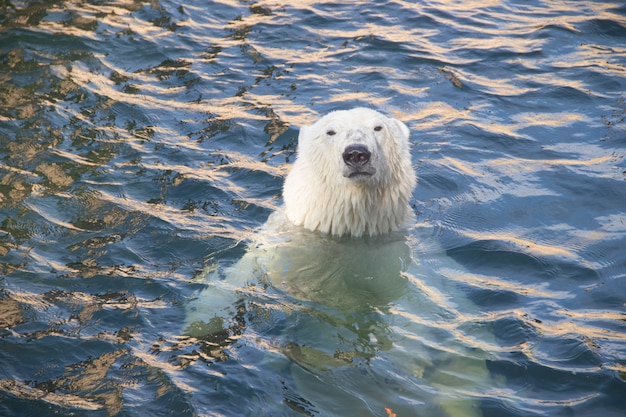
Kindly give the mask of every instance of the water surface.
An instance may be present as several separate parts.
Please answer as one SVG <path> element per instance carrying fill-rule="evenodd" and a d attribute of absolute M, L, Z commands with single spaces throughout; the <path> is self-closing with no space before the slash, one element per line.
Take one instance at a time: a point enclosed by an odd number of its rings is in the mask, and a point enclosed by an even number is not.
<path fill-rule="evenodd" d="M 444 365 L 450 352 L 486 364 L 491 383 L 464 393 L 484 416 L 621 416 L 626 406 L 626 283 L 626 101 L 626 8 L 619 2 L 590 1 L 258 2 L 89 1 L 3 2 L 0 21 L 0 415 L 71 415 L 91 416 L 170 415 L 182 416 L 301 415 L 445 415 L 439 392 L 446 383 L 428 373 L 423 357 Z M 409 235 L 416 261 L 433 269 L 433 276 L 409 275 L 403 297 L 352 319 L 358 324 L 373 323 L 372 339 L 346 324 L 279 312 L 263 316 L 251 309 L 237 317 L 242 326 L 213 339 L 188 337 L 182 330 L 186 305 L 205 284 L 198 276 L 204 268 L 225 268 L 241 259 L 252 234 L 280 204 L 281 183 L 294 156 L 298 129 L 331 109 L 371 106 L 401 119 L 409 126 L 419 183 L 411 201 L 419 221 Z M 353 357 L 320 353 L 308 331 L 342 336 Z M 463 268 L 448 268 L 435 248 L 439 245 Z M 309 346 L 290 344 L 292 323 Z M 422 317 L 412 313 L 419 302 L 432 307 Z M 455 305 L 454 295 L 462 294 L 472 303 Z"/>

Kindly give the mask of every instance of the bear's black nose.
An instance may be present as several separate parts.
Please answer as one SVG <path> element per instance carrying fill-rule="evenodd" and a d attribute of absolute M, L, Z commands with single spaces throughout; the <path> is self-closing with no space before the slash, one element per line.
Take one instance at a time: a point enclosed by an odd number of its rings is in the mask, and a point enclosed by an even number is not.
<path fill-rule="evenodd" d="M 351 145 L 346 147 L 343 153 L 343 159 L 347 166 L 362 166 L 368 163 L 370 159 L 371 154 L 369 150 L 363 145 Z"/>

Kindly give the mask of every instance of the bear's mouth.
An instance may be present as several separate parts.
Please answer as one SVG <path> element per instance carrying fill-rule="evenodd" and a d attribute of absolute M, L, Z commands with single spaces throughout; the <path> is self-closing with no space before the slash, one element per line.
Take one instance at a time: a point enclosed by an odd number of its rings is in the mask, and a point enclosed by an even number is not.
<path fill-rule="evenodd" d="M 361 171 L 357 172 L 353 172 L 348 175 L 348 178 L 368 178 L 372 176 L 373 174 L 373 173 Z"/>
<path fill-rule="evenodd" d="M 366 167 L 354 168 L 354 167 L 344 170 L 343 176 L 349 179 L 357 181 L 365 181 L 372 177 L 376 173 L 376 169 L 370 166 Z"/>

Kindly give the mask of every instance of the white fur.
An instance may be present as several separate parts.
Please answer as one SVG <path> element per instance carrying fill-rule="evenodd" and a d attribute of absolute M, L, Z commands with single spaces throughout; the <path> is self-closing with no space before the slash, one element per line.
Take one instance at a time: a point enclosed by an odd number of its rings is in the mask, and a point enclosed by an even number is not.
<path fill-rule="evenodd" d="M 409 131 L 406 125 L 398 120 L 366 108 L 353 109 L 331 112 L 312 125 L 301 127 L 296 161 L 286 179 L 283 190 L 286 216 L 292 222 L 307 229 L 339 236 L 346 235 L 357 237 L 364 235 L 374 236 L 401 230 L 409 226 L 414 217 L 408 201 L 416 184 L 416 176 L 412 166 L 409 142 Z M 349 178 L 344 176 L 346 168 L 342 155 L 346 147 L 353 144 L 364 144 L 371 152 L 370 166 L 374 172 L 370 178 Z"/>

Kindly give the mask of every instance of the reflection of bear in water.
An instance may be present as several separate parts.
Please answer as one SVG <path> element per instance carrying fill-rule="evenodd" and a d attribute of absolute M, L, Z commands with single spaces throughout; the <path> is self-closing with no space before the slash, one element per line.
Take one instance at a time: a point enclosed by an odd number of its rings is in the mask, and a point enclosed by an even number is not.
<path fill-rule="evenodd" d="M 366 366 L 373 380 L 386 371 L 375 370 L 370 361 L 385 352 L 382 363 L 419 378 L 429 378 L 432 385 L 439 388 L 449 384 L 464 390 L 467 383 L 461 374 L 451 379 L 449 371 L 461 364 L 480 380 L 485 372 L 484 361 L 464 358 L 450 358 L 449 351 L 435 348 L 442 341 L 424 342 L 429 336 L 438 337 L 426 324 L 431 316 L 436 319 L 447 313 L 422 294 L 413 293 L 407 306 L 408 277 L 432 273 L 414 260 L 403 232 L 413 224 L 415 218 L 408 203 L 417 180 L 411 162 L 407 127 L 399 121 L 368 109 L 358 108 L 353 110 L 332 112 L 313 125 L 301 128 L 297 158 L 284 184 L 284 207 L 271 215 L 242 259 L 226 270 L 223 279 L 209 273 L 210 283 L 188 307 L 186 333 L 196 337 L 242 331 L 245 325 L 253 325 L 257 343 L 267 343 L 269 351 L 278 352 L 297 366 L 292 373 L 299 394 L 317 410 L 324 410 L 326 398 L 334 397 L 332 413 L 338 415 L 371 415 L 371 409 L 384 410 L 369 391 L 373 385 L 363 381 L 358 366 Z M 419 389 L 414 400 L 436 403 L 450 416 L 478 416 L 474 402 L 465 398 L 447 399 Z M 416 333 L 407 338 L 392 330 L 393 315 L 388 313 L 400 298 L 405 315 L 418 319 Z M 354 389 L 344 394 L 336 378 L 355 383 Z M 382 390 L 375 395 L 387 398 Z"/>

